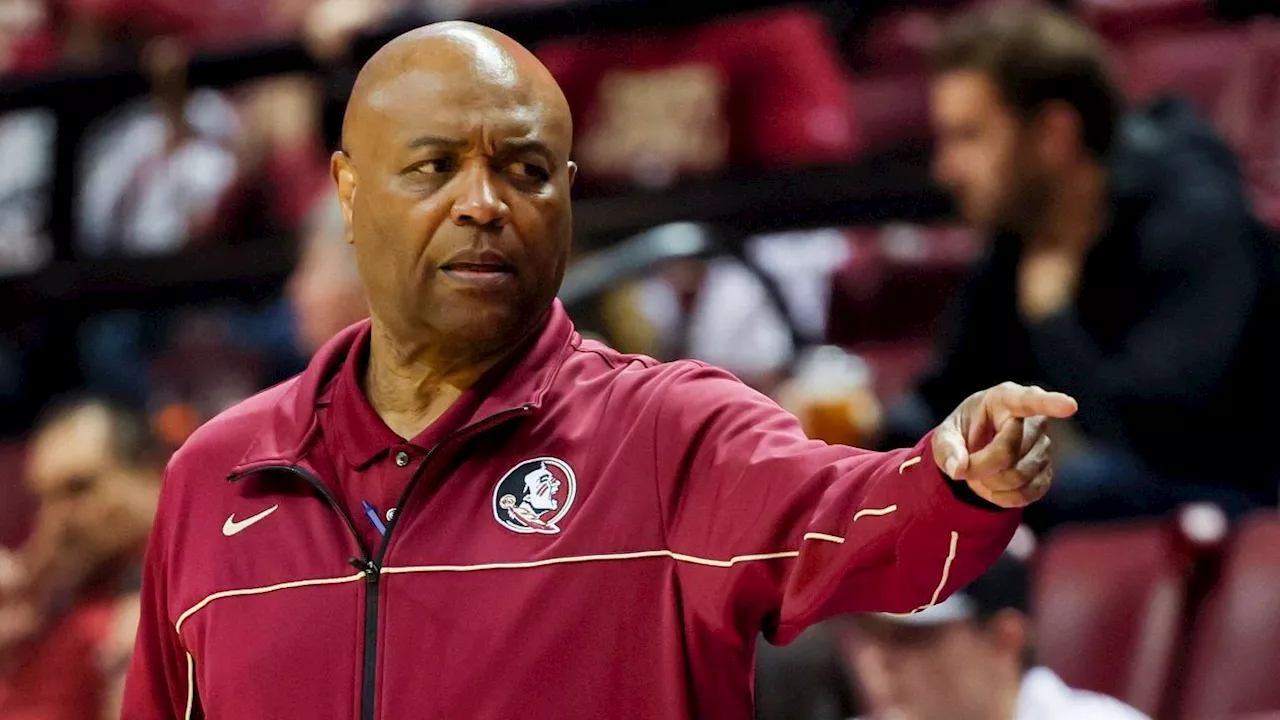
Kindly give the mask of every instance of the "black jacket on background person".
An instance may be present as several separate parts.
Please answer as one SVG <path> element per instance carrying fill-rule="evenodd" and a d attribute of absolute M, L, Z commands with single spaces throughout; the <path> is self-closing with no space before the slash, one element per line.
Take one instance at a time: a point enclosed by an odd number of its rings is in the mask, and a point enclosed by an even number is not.
<path fill-rule="evenodd" d="M 938 418 L 974 390 L 1006 379 L 1038 384 L 1073 395 L 1081 402 L 1077 425 L 1091 441 L 1128 450 L 1162 476 L 1201 483 L 1238 485 L 1265 503 L 1275 499 L 1280 359 L 1277 251 L 1270 234 L 1251 213 L 1232 151 L 1186 102 L 1164 99 L 1125 118 L 1109 159 L 1111 206 L 1102 234 L 1085 259 L 1075 306 L 1039 323 L 1028 324 L 1019 317 L 1016 297 L 1017 267 L 1021 246 L 1015 237 L 998 237 L 953 306 L 935 370 L 919 387 L 919 396 Z"/>

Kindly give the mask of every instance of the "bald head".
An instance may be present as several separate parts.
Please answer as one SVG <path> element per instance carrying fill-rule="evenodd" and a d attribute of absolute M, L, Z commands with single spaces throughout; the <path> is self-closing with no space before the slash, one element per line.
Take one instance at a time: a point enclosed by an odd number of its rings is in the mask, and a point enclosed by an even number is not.
<path fill-rule="evenodd" d="M 528 50 L 506 35 L 485 26 L 463 21 L 447 21 L 424 26 L 400 35 L 378 50 L 363 67 L 356 80 L 345 112 L 342 139 L 344 151 L 356 152 L 369 127 L 377 124 L 377 117 L 397 93 L 416 85 L 474 87 L 485 87 L 508 95 L 513 104 L 537 107 L 545 113 L 544 121 L 555 127 L 565 144 L 560 148 L 567 159 L 572 141 L 572 122 L 568 103 L 560 87 L 545 66 Z"/>
<path fill-rule="evenodd" d="M 451 366 L 465 366 L 475 358 L 495 356 L 535 329 L 554 299 L 567 263 L 572 226 L 569 191 L 576 169 L 571 161 L 572 121 L 566 99 L 551 74 L 528 50 L 496 31 L 463 21 L 426 26 L 397 37 L 377 52 L 359 73 L 344 117 L 343 150 L 333 156 L 333 173 L 375 326 L 405 354 L 426 347 Z"/>

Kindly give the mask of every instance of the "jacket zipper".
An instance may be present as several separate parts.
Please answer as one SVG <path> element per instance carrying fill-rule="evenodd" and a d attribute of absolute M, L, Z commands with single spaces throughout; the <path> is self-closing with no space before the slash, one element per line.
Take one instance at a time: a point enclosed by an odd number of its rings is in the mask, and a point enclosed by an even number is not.
<path fill-rule="evenodd" d="M 359 547 L 362 557 L 350 557 L 349 563 L 365 573 L 366 590 L 361 693 L 361 720 L 375 720 L 379 589 L 380 573 L 393 531 L 401 517 L 401 509 L 437 451 L 447 444 L 489 429 L 515 416 L 529 412 L 534 406 L 528 404 L 496 413 L 479 422 L 461 429 L 443 439 L 429 450 L 413 474 L 397 502 L 395 514 L 388 524 L 376 556 L 372 556 L 363 541 L 351 517 L 324 483 L 313 473 L 297 465 L 272 465 L 259 467 L 230 477 L 233 481 L 254 473 L 269 470 L 282 470 L 302 477 L 319 492 L 344 521 Z"/>
<path fill-rule="evenodd" d="M 349 557 L 349 563 L 365 573 L 366 587 L 365 618 L 362 681 L 362 718 L 368 720 L 373 717 L 372 697 L 373 689 L 372 684 L 375 656 L 373 649 L 376 642 L 377 588 L 379 570 L 348 512 L 342 506 L 332 492 L 317 475 L 297 465 L 269 465 L 255 468 L 247 472 L 231 476 L 230 480 L 237 480 L 250 474 L 271 470 L 288 472 L 304 478 L 308 484 L 321 494 L 334 511 L 342 518 L 360 550 L 361 557 Z"/>

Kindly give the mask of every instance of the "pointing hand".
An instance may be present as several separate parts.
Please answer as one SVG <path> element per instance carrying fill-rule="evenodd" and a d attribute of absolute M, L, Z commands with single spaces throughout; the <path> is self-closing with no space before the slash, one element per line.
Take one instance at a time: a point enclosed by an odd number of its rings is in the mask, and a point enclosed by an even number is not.
<path fill-rule="evenodd" d="M 1008 508 L 1025 506 L 1043 497 L 1050 487 L 1052 476 L 1049 436 L 1045 432 L 1048 418 L 1068 418 L 1078 410 L 1077 402 L 1068 395 L 1007 382 L 969 396 L 936 429 L 932 443 L 934 458 L 938 466 L 952 479 L 965 482 L 980 497 L 998 506 Z"/>

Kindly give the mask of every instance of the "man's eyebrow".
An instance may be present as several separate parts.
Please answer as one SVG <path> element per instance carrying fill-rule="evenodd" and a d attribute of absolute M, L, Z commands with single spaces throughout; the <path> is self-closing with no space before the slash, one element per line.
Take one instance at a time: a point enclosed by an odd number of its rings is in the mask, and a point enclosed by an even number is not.
<path fill-rule="evenodd" d="M 464 140 L 439 136 L 421 136 L 412 140 L 408 145 L 410 149 L 416 149 L 426 147 L 443 147 L 454 148 L 467 145 Z"/>
<path fill-rule="evenodd" d="M 555 155 L 547 145 L 537 140 L 521 139 L 511 139 L 498 142 L 497 145 L 500 150 L 507 153 L 512 153 L 531 152 L 542 155 L 549 160 L 555 158 Z"/>
<path fill-rule="evenodd" d="M 507 154 L 516 154 L 524 152 L 530 152 L 541 155 L 550 161 L 557 157 L 548 145 L 537 140 L 516 138 L 496 142 L 497 150 Z M 410 141 L 408 145 L 409 149 L 418 149 L 426 147 L 436 147 L 454 149 L 462 148 L 468 144 L 466 140 L 441 136 L 420 136 Z"/>

